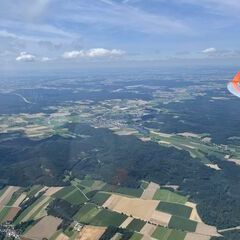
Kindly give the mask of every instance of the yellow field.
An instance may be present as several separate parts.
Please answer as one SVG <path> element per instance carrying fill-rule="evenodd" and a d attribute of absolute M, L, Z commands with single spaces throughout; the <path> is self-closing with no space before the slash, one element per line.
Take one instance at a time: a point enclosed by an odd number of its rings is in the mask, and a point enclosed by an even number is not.
<path fill-rule="evenodd" d="M 159 201 L 153 200 L 145 200 L 137 198 L 130 198 L 118 195 L 113 194 L 104 204 L 103 207 L 107 207 L 112 210 L 117 212 L 127 214 L 125 215 L 131 216 L 131 214 L 134 218 L 138 218 L 146 221 L 150 220 L 156 208 L 159 203 Z"/>
<path fill-rule="evenodd" d="M 84 226 L 82 230 L 80 232 L 76 239 L 77 240 L 100 240 L 98 239 L 102 236 L 106 229 L 105 227 L 86 226 Z"/>

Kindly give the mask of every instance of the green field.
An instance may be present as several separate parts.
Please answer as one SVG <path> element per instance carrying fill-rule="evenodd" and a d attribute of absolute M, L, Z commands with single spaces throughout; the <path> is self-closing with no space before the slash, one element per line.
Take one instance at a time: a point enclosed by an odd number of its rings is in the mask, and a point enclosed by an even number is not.
<path fill-rule="evenodd" d="M 62 199 L 74 205 L 82 204 L 88 200 L 84 194 L 82 193 L 80 189 L 74 186 L 70 186 L 62 189 L 53 195 L 53 197 Z"/>
<path fill-rule="evenodd" d="M 146 223 L 145 221 L 138 219 L 133 219 L 127 227 L 127 229 L 138 232 L 140 232 L 140 231 L 142 228 Z"/>
<path fill-rule="evenodd" d="M 71 192 L 75 190 L 76 187 L 74 186 L 67 186 L 69 187 L 65 187 L 63 188 L 59 191 L 54 194 L 53 197 L 56 198 L 64 199 L 65 196 L 66 198 L 66 195 L 71 194 Z"/>
<path fill-rule="evenodd" d="M 73 219 L 79 222 L 86 223 L 90 223 L 90 221 L 102 210 L 98 208 L 95 204 L 88 203 L 86 204 L 82 207 L 81 208 L 76 214 L 73 218 L 75 218 Z"/>
<path fill-rule="evenodd" d="M 7 187 L 4 187 L 4 188 L 0 190 L 0 198 L 2 196 L 7 189 Z"/>
<path fill-rule="evenodd" d="M 181 217 L 185 218 L 189 218 L 191 214 L 192 210 L 192 208 L 184 205 L 172 203 L 167 202 L 163 202 L 161 201 L 157 207 L 157 210 L 168 213 L 172 215 L 180 216 Z"/>
<path fill-rule="evenodd" d="M 46 198 L 47 198 L 46 196 L 42 196 L 39 198 L 31 205 L 20 214 L 15 221 L 14 224 L 17 224 L 21 222 L 27 214 L 31 212 L 31 211 L 35 206 L 41 202 Z M 36 208 L 35 214 L 34 212 L 30 218 L 33 216 L 34 217 L 36 212 L 40 211 L 38 210 L 41 209 L 43 205 L 46 205 L 44 204 L 41 206 L 37 209 Z M 51 201 L 50 200 L 49 198 L 47 202 Z"/>
<path fill-rule="evenodd" d="M 29 197 L 33 196 L 44 187 L 41 185 L 35 185 L 31 187 L 30 190 L 29 192 L 28 190 L 28 195 L 27 193 L 28 197 Z"/>
<path fill-rule="evenodd" d="M 4 206 L 0 213 L 0 222 L 2 223 L 4 219 L 7 215 L 9 212 L 11 208 L 12 207 L 8 207 Z"/>
<path fill-rule="evenodd" d="M 77 188 L 76 187 L 73 191 L 64 197 L 63 198 L 63 199 L 72 204 L 75 205 L 81 204 L 87 201 L 88 200 L 84 194 Z"/>
<path fill-rule="evenodd" d="M 102 191 L 108 192 L 117 193 L 130 196 L 135 197 L 140 197 L 142 195 L 143 191 L 143 189 L 139 188 L 134 188 L 120 187 L 108 184 L 106 184 L 102 189 Z"/>
<path fill-rule="evenodd" d="M 197 222 L 186 219 L 179 217 L 175 216 L 172 216 L 168 225 L 169 229 L 170 228 L 181 230 L 192 232 L 195 232 L 197 226 Z"/>
<path fill-rule="evenodd" d="M 5 205 L 9 206 L 12 206 L 16 201 L 21 194 L 22 192 L 23 191 L 19 190 L 15 192 L 14 192 L 11 198 L 7 204 Z"/>
<path fill-rule="evenodd" d="M 172 230 L 170 234 L 170 235 L 167 240 L 184 240 L 186 235 L 186 232 L 176 230 Z"/>
<path fill-rule="evenodd" d="M 92 202 L 98 205 L 103 205 L 106 201 L 111 195 L 108 193 L 101 192 L 97 192 L 91 200 Z"/>
<path fill-rule="evenodd" d="M 80 184 L 85 187 L 91 188 L 94 183 L 94 180 L 82 180 L 81 179 Z"/>
<path fill-rule="evenodd" d="M 90 223 L 91 225 L 102 226 L 114 226 L 118 227 L 126 220 L 127 216 L 116 212 L 112 212 L 112 211 L 106 209 L 102 209 L 92 220 Z"/>
<path fill-rule="evenodd" d="M 141 240 L 143 236 L 143 235 L 138 233 L 134 233 L 130 239 L 131 240 Z"/>
<path fill-rule="evenodd" d="M 152 235 L 152 237 L 160 240 L 168 240 L 168 238 L 170 235 L 172 230 L 170 229 L 159 226 L 158 226 Z"/>
<path fill-rule="evenodd" d="M 49 240 L 55 240 L 62 232 L 62 230 L 59 230 L 57 231 L 51 236 Z"/>
<path fill-rule="evenodd" d="M 146 189 L 148 187 L 149 183 L 145 181 L 143 181 L 142 180 L 141 185 L 140 187 L 143 189 Z"/>
<path fill-rule="evenodd" d="M 181 195 L 170 191 L 165 189 L 158 189 L 154 195 L 153 199 L 155 200 L 159 200 L 169 202 L 183 204 L 185 204 L 187 201 L 188 200 L 187 197 Z"/>

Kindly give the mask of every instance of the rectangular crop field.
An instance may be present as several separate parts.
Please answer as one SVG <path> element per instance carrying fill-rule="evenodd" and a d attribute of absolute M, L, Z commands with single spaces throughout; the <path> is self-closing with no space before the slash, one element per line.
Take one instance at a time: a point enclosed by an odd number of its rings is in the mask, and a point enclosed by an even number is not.
<path fill-rule="evenodd" d="M 175 229 L 187 231 L 191 232 L 195 232 L 197 226 L 197 222 L 186 219 L 180 217 L 174 216 L 172 216 L 169 223 L 168 227 Z"/>
<path fill-rule="evenodd" d="M 168 238 L 170 235 L 172 230 L 167 228 L 158 226 L 152 235 L 152 237 L 160 240 L 168 240 Z"/>
<path fill-rule="evenodd" d="M 186 235 L 186 232 L 182 231 L 174 230 L 172 230 L 170 235 L 167 240 L 184 240 Z"/>
<path fill-rule="evenodd" d="M 88 200 L 85 195 L 81 192 L 81 190 L 74 186 L 70 186 L 62 189 L 54 194 L 53 193 L 53 197 L 62 199 L 72 204 L 76 205 L 81 204 L 87 201 Z"/>
<path fill-rule="evenodd" d="M 181 204 L 185 204 L 187 201 L 188 200 L 187 197 L 181 195 L 170 191 L 165 189 L 158 189 L 155 194 L 153 198 L 155 200 L 159 200 L 167 202 L 177 203 Z"/>
<path fill-rule="evenodd" d="M 92 202 L 98 205 L 103 205 L 111 195 L 108 193 L 101 192 L 97 192 L 91 200 Z"/>
<path fill-rule="evenodd" d="M 180 216 L 181 217 L 185 218 L 189 218 L 191 214 L 192 210 L 192 208 L 184 205 L 180 204 L 165 202 L 161 201 L 158 206 L 157 209 L 157 210 L 168 213 L 172 215 Z"/>
<path fill-rule="evenodd" d="M 131 240 L 141 240 L 143 236 L 142 234 L 138 233 L 134 233 L 130 239 Z"/>
<path fill-rule="evenodd" d="M 143 227 L 146 223 L 145 221 L 138 219 L 133 219 L 127 227 L 127 229 L 131 230 L 132 231 L 140 232 Z"/>
<path fill-rule="evenodd" d="M 86 204 L 82 207 L 81 208 L 76 214 L 74 217 L 75 220 L 79 222 L 88 224 L 101 210 L 94 204 L 88 204 L 90 203 Z"/>
<path fill-rule="evenodd" d="M 87 201 L 88 200 L 82 192 L 77 188 L 73 190 L 70 194 L 63 198 L 63 199 L 72 204 L 75 205 L 81 204 Z"/>
<path fill-rule="evenodd" d="M 65 187 L 63 188 L 59 191 L 54 194 L 53 195 L 54 199 L 55 198 L 65 199 L 63 198 L 66 197 L 66 195 L 70 194 L 74 189 L 75 191 L 75 187 L 73 186 L 68 186 L 70 187 Z"/>
<path fill-rule="evenodd" d="M 114 226 L 118 227 L 126 220 L 127 216 L 119 213 L 110 211 L 106 209 L 102 209 L 92 220 L 90 223 L 91 225 L 102 226 Z"/>

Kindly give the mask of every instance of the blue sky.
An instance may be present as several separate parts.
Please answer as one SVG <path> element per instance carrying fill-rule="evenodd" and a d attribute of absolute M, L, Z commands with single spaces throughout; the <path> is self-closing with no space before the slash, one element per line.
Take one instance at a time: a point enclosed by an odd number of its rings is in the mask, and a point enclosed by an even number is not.
<path fill-rule="evenodd" d="M 2 66 L 43 65 L 58 65 L 65 66 L 73 64 L 95 64 L 99 63 L 146 62 L 196 61 L 217 62 L 239 62 L 240 58 L 240 29 L 239 25 L 240 19 L 240 0 L 234 0 L 33 0 L 0 0 L 0 61 Z"/>

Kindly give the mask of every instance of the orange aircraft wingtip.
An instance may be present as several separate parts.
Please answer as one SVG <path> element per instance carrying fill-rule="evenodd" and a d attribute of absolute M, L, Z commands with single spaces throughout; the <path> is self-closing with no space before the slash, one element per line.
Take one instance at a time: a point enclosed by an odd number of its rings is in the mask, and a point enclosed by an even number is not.
<path fill-rule="evenodd" d="M 240 97 L 240 72 L 238 72 L 231 82 L 228 83 L 227 87 L 229 91 L 230 92 L 234 95 L 238 97 Z"/>
<path fill-rule="evenodd" d="M 240 82 L 240 70 L 233 79 L 232 82 L 237 83 L 235 82 Z"/>

